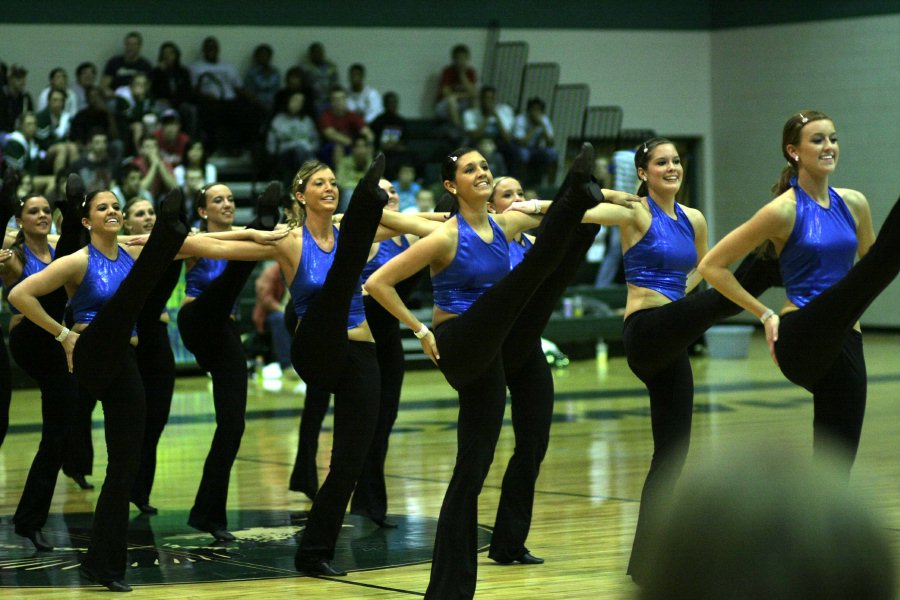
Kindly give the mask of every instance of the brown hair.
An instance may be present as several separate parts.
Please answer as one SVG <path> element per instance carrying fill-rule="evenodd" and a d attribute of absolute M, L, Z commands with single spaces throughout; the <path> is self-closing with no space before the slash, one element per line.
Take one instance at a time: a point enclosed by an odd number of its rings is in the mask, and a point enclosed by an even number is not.
<path fill-rule="evenodd" d="M 24 229 L 20 226 L 15 237 L 14 242 L 10 245 L 9 249 L 18 259 L 23 266 L 25 262 L 25 256 L 23 247 L 25 240 Z M 23 197 L 16 208 L 15 213 L 16 218 L 21 218 L 27 203 L 31 200 L 37 198 L 45 199 L 50 207 L 51 215 L 54 208 L 52 202 L 42 194 L 32 192 Z"/>
<path fill-rule="evenodd" d="M 667 138 L 655 137 L 647 140 L 640 145 L 637 150 L 634 157 L 634 162 L 636 169 L 642 169 L 646 170 L 651 152 L 658 146 L 666 144 L 675 144 Z M 637 196 L 646 196 L 648 193 L 648 186 L 646 181 L 642 180 L 637 191 Z"/>
<path fill-rule="evenodd" d="M 805 110 L 793 114 L 784 125 L 781 146 L 782 153 L 788 164 L 783 168 L 779 180 L 771 189 L 774 196 L 779 195 L 791 187 L 790 179 L 798 175 L 796 160 L 787 152 L 787 145 L 798 146 L 801 140 L 801 132 L 804 126 L 810 122 L 820 120 L 832 120 L 829 116 L 822 112 L 811 110 Z"/>

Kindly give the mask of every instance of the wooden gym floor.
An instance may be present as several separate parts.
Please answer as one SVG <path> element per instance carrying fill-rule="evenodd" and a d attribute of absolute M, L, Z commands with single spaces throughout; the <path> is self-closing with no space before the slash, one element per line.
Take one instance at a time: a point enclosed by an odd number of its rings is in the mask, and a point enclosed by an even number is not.
<path fill-rule="evenodd" d="M 316 579 L 299 576 L 292 567 L 295 537 L 309 503 L 301 494 L 286 491 L 295 450 L 302 397 L 292 380 L 250 381 L 247 427 L 231 481 L 229 501 L 230 529 L 239 537 L 238 543 L 221 548 L 185 525 L 214 427 L 209 381 L 206 377 L 179 378 L 170 421 L 161 441 L 156 482 L 151 501 L 162 513 L 150 518 L 134 516 L 128 578 L 138 596 L 150 598 L 263 598 L 384 599 L 422 596 L 427 584 L 433 529 L 455 456 L 456 396 L 436 370 L 408 372 L 388 458 L 387 473 L 390 515 L 401 524 L 399 530 L 380 531 L 368 521 L 351 516 L 346 522 L 335 563 L 352 570 L 346 578 Z M 594 360 L 577 361 L 555 375 L 557 394 L 550 448 L 537 487 L 534 521 L 527 546 L 547 563 L 539 566 L 499 566 L 480 554 L 477 598 L 518 599 L 631 598 L 636 590 L 624 573 L 637 514 L 640 491 L 652 451 L 646 392 L 619 356 L 602 369 Z M 35 390 L 16 390 L 12 399 L 11 430 L 0 453 L 0 593 L 5 598 L 49 598 L 92 597 L 103 588 L 79 583 L 75 570 L 98 490 L 82 491 L 61 474 L 45 534 L 58 546 L 53 553 L 35 554 L 30 543 L 14 535 L 10 521 L 40 437 L 40 402 Z M 810 453 L 812 408 L 809 394 L 787 382 L 771 362 L 758 332 L 747 360 L 693 358 L 696 392 L 691 451 L 686 469 L 717 450 L 745 443 L 762 443 Z M 880 511 L 896 549 L 900 549 L 900 464 L 896 442 L 900 418 L 900 334 L 866 333 L 866 349 L 869 377 L 869 399 L 861 446 L 851 482 Z M 489 540 L 505 465 L 514 447 L 509 413 L 479 505 L 483 540 Z M 91 480 L 99 486 L 106 463 L 100 409 L 94 412 L 95 468 Z M 329 413 L 320 441 L 320 479 L 324 477 L 330 448 L 331 418 Z"/>

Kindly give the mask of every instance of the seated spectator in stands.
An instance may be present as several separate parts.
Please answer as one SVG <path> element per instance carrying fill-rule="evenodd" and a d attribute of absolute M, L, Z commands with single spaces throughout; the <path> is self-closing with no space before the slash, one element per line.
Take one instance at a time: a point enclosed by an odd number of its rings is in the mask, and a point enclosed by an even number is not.
<path fill-rule="evenodd" d="M 101 79 L 100 86 L 105 98 L 110 99 L 114 97 L 117 90 L 130 84 L 133 77 L 140 72 L 148 76 L 152 69 L 152 64 L 140 55 L 142 47 L 142 35 L 135 30 L 127 34 L 123 41 L 123 54 L 112 57 L 106 64 Z"/>
<path fill-rule="evenodd" d="M 79 175 L 84 183 L 87 192 L 111 189 L 114 181 L 114 173 L 116 164 L 108 152 L 108 140 L 104 129 L 94 129 L 91 135 L 90 141 L 85 154 L 71 165 L 70 170 Z"/>
<path fill-rule="evenodd" d="M 118 123 L 114 113 L 109 109 L 103 97 L 102 91 L 97 87 L 92 87 L 87 90 L 88 106 L 77 113 L 72 122 L 70 137 L 82 150 L 89 146 L 92 132 L 99 129 L 106 133 L 107 139 L 108 152 L 117 165 L 123 155 L 124 145 L 120 137 Z"/>
<path fill-rule="evenodd" d="M 421 184 L 416 180 L 416 171 L 414 166 L 410 164 L 403 164 L 398 171 L 397 180 L 392 182 L 399 197 L 399 210 L 403 212 L 416 206 L 416 197 L 418 193 L 422 188 Z"/>
<path fill-rule="evenodd" d="M 384 111 L 381 96 L 378 91 L 365 83 L 365 67 L 359 63 L 355 63 L 348 68 L 348 76 L 347 103 L 350 110 L 361 115 L 366 123 L 370 125 L 374 119 Z"/>
<path fill-rule="evenodd" d="M 519 147 L 524 170 L 523 183 L 538 186 L 543 185 L 545 179 L 548 184 L 554 184 L 559 156 L 558 152 L 554 147 L 554 134 L 552 124 L 546 113 L 546 105 L 540 98 L 534 97 L 528 100 L 525 113 L 516 116 L 513 132 L 513 138 Z"/>
<path fill-rule="evenodd" d="M 92 62 L 81 62 L 76 69 L 76 80 L 75 84 L 72 88 L 76 101 L 76 112 L 82 110 L 88 106 L 88 100 L 87 95 L 88 91 L 96 86 L 97 68 Z"/>
<path fill-rule="evenodd" d="M 423 213 L 434 212 L 434 192 L 433 192 L 427 188 L 422 188 L 416 196 L 416 205 L 403 211 L 406 213 Z"/>
<path fill-rule="evenodd" d="M 141 186 L 142 178 L 141 169 L 135 164 L 128 162 L 120 167 L 116 185 L 111 190 L 123 206 L 130 199 L 138 196 L 146 198 L 152 198 L 151 193 Z"/>
<path fill-rule="evenodd" d="M 351 153 L 342 158 L 338 164 L 335 173 L 338 187 L 348 191 L 353 189 L 365 173 L 372 161 L 373 155 L 371 142 L 365 136 L 359 135 L 353 139 Z M 340 201 L 337 212 L 345 213 L 351 194 L 344 192 L 340 197 Z"/>
<path fill-rule="evenodd" d="M 306 161 L 316 157 L 319 147 L 319 136 L 315 123 L 303 111 L 305 100 L 303 93 L 295 92 L 288 100 L 286 110 L 277 113 L 270 124 L 267 136 L 266 146 L 268 153 L 275 159 L 277 177 L 285 183 L 287 188 L 298 168 Z"/>
<path fill-rule="evenodd" d="M 175 187 L 177 183 L 173 171 L 173 166 L 162 157 L 157 140 L 153 135 L 147 135 L 141 141 L 139 154 L 130 161 L 139 168 L 142 176 L 141 183 L 141 188 L 150 192 L 150 198 L 157 199 L 163 193 Z"/>
<path fill-rule="evenodd" d="M 191 167 L 184 168 L 183 173 L 184 184 L 180 184 L 184 197 L 183 214 L 192 229 L 200 229 L 201 223 L 200 215 L 196 212 L 195 202 L 199 191 L 205 186 L 216 181 L 215 179 L 206 180 L 204 177 L 204 170 L 198 167 Z"/>
<path fill-rule="evenodd" d="M 132 154 L 137 151 L 141 139 L 155 130 L 157 119 L 154 109 L 154 103 L 149 94 L 149 80 L 146 74 L 139 72 L 133 77 L 128 85 L 116 89 L 115 108 L 118 129 L 124 134 L 125 154 Z"/>
<path fill-rule="evenodd" d="M 316 108 L 316 93 L 306 80 L 303 69 L 298 66 L 293 66 L 287 70 L 284 80 L 284 87 L 275 94 L 273 108 L 275 113 L 286 111 L 287 104 L 289 99 L 293 94 L 298 92 L 303 94 L 305 99 L 304 104 L 303 113 L 307 115 L 315 122 L 318 116 Z"/>
<path fill-rule="evenodd" d="M 484 137 L 477 143 L 476 148 L 489 163 L 492 173 L 495 177 L 502 176 L 509 176 L 510 174 L 503 155 L 498 150 L 496 144 L 492 138 Z"/>
<path fill-rule="evenodd" d="M 291 355 L 291 345 L 293 336 L 289 333 L 284 320 L 284 311 L 290 296 L 286 291 L 279 265 L 272 261 L 261 273 L 255 281 L 256 301 L 252 314 L 252 320 L 256 330 L 260 335 L 270 334 L 272 353 L 281 373 L 287 374 L 292 372 Z M 266 369 L 271 370 L 271 365 L 267 365 Z"/>
<path fill-rule="evenodd" d="M 345 155 L 354 139 L 361 135 L 371 142 L 374 136 L 360 115 L 349 110 L 347 106 L 347 99 L 345 90 L 341 86 L 337 86 L 331 90 L 329 108 L 323 111 L 319 117 L 318 125 L 323 137 L 323 142 L 321 146 L 320 155 L 324 161 L 336 166 Z"/>
<path fill-rule="evenodd" d="M 389 179 L 395 178 L 401 164 L 414 162 L 414 157 L 408 152 L 405 142 L 405 138 L 407 127 L 407 120 L 399 114 L 399 96 L 394 92 L 387 92 L 383 97 L 384 111 L 374 119 L 370 125 L 374 138 L 376 151 L 382 152 L 385 156 L 385 177 Z"/>
<path fill-rule="evenodd" d="M 497 102 L 496 95 L 496 89 L 492 86 L 483 86 L 479 95 L 479 105 L 466 110 L 463 115 L 463 127 L 469 140 L 469 145 L 475 145 L 485 138 L 493 140 L 499 153 L 503 156 L 507 169 L 505 174 L 518 177 L 521 160 L 520 151 L 513 138 L 513 128 L 515 121 L 515 116 L 513 110 L 509 105 Z"/>
<path fill-rule="evenodd" d="M 191 136 L 196 137 L 197 133 L 197 108 L 194 102 L 191 75 L 187 68 L 181 64 L 181 52 L 179 47 L 172 42 L 165 42 L 159 46 L 158 63 L 152 70 L 150 76 L 150 96 L 155 100 L 155 108 L 160 114 L 167 109 L 174 109 L 178 111 L 185 131 Z"/>
<path fill-rule="evenodd" d="M 273 49 L 269 44 L 261 44 L 255 48 L 253 55 L 253 61 L 244 78 L 244 89 L 253 96 L 266 115 L 273 114 L 275 96 L 281 85 L 281 75 L 279 70 L 272 65 Z"/>
<path fill-rule="evenodd" d="M 476 94 L 476 82 L 477 78 L 475 69 L 470 66 L 470 51 L 466 45 L 460 44 L 453 47 L 451 53 L 451 64 L 443 69 L 440 78 L 438 95 L 435 106 L 435 114 L 440 118 L 448 120 L 457 128 L 462 126 L 462 115 L 469 108 L 474 105 Z"/>
<path fill-rule="evenodd" d="M 314 91 L 315 95 L 315 106 L 317 114 L 321 113 L 329 100 L 331 90 L 339 84 L 337 66 L 326 58 L 324 46 L 321 42 L 313 42 L 308 48 L 307 54 L 301 64 L 307 81 Z"/>
<path fill-rule="evenodd" d="M 19 116 L 19 126 L 5 138 L 3 153 L 6 164 L 21 174 L 37 175 L 39 164 L 46 154 L 40 147 L 39 143 L 35 136 L 37 131 L 37 118 L 34 112 L 26 111 Z"/>
<path fill-rule="evenodd" d="M 64 111 L 67 92 L 53 88 L 49 93 L 47 108 L 37 113 L 37 130 L 34 137 L 46 155 L 40 170 L 41 174 L 56 174 L 77 159 L 79 154 L 76 144 L 69 139 L 71 120 L 70 115 Z"/>
<path fill-rule="evenodd" d="M 242 81 L 235 65 L 219 61 L 220 47 L 217 38 L 210 36 L 204 39 L 202 47 L 203 58 L 193 63 L 190 68 L 194 87 L 199 97 L 199 113 L 201 128 L 210 135 L 211 153 L 221 148 L 226 153 L 236 155 L 242 152 L 258 139 L 261 120 L 261 112 L 244 91 Z"/>
<path fill-rule="evenodd" d="M 7 71 L 7 80 L 0 93 L 0 133 L 15 131 L 20 116 L 25 112 L 35 112 L 35 105 L 31 96 L 26 90 L 26 83 L 27 71 L 22 65 L 12 64 Z"/>
<path fill-rule="evenodd" d="M 203 142 L 195 139 L 189 143 L 185 157 L 181 164 L 176 166 L 173 170 L 177 185 L 181 187 L 185 187 L 187 180 L 187 171 L 191 169 L 196 169 L 200 171 L 203 183 L 198 187 L 218 181 L 217 166 L 207 161 L 207 156 Z"/>
<path fill-rule="evenodd" d="M 188 135 L 182 131 L 179 113 L 173 109 L 167 109 L 160 115 L 160 126 L 153 135 L 157 141 L 160 155 L 164 161 L 173 167 L 180 165 L 184 159 L 190 139 Z"/>
<path fill-rule="evenodd" d="M 50 85 L 42 90 L 39 95 L 37 103 L 37 109 L 39 112 L 47 108 L 49 94 L 51 90 L 58 90 L 66 93 L 66 97 L 65 104 L 63 108 L 63 112 L 69 115 L 70 120 L 74 117 L 78 110 L 78 100 L 72 89 L 68 88 L 68 79 L 66 71 L 61 67 L 57 67 L 51 70 L 49 77 Z"/>

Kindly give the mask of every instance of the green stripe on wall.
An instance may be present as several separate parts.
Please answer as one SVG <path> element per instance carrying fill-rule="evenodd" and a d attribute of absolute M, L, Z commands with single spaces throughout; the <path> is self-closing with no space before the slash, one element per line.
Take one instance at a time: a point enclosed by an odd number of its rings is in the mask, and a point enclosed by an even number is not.
<path fill-rule="evenodd" d="M 201 25 L 302 26 L 456 28 L 481 28 L 496 25 L 506 28 L 702 30 L 900 13 L 900 0 L 631 0 L 450 0 L 444 3 L 425 0 L 293 0 L 225 0 L 209 1 L 187 0 L 119 0 L 114 2 L 93 0 L 6 0 L 0 22 L 22 24 L 62 24 Z"/>

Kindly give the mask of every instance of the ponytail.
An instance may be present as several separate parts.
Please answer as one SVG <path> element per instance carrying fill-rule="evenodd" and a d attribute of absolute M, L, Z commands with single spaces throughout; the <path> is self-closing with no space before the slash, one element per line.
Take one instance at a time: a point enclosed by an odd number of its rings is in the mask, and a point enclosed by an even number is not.
<path fill-rule="evenodd" d="M 777 196 L 791 188 L 791 179 L 798 176 L 798 170 L 795 164 L 791 163 L 784 167 L 778 181 L 771 189 L 773 196 Z"/>

